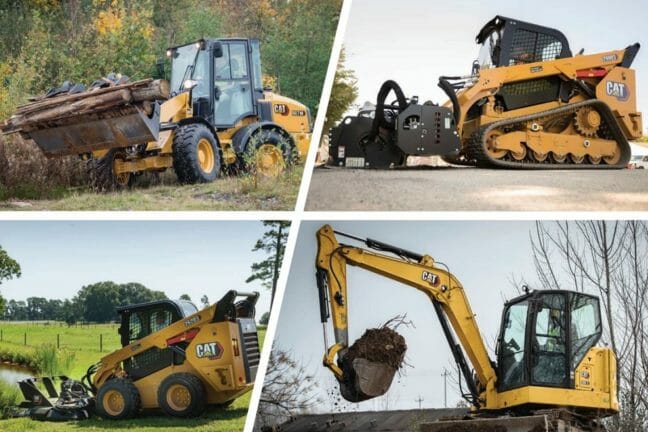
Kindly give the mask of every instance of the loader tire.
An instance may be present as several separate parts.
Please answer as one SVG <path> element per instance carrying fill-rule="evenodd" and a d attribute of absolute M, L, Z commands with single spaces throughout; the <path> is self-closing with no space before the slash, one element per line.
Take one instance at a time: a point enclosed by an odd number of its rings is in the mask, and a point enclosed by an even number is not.
<path fill-rule="evenodd" d="M 195 417 L 201 415 L 205 409 L 206 394 L 203 384 L 199 378 L 190 373 L 174 373 L 163 380 L 158 390 L 158 404 L 168 415 L 176 417 Z"/>
<path fill-rule="evenodd" d="M 102 386 L 98 390 L 96 398 L 96 411 L 99 416 L 108 419 L 127 419 L 132 418 L 139 412 L 141 405 L 141 401 L 139 392 L 131 380 L 123 378 L 115 378 L 108 381 Z"/>
<path fill-rule="evenodd" d="M 214 181 L 218 177 L 221 170 L 221 160 L 219 147 L 216 138 L 213 134 L 205 125 L 199 124 L 191 124 L 178 127 L 175 131 L 173 142 L 173 167 L 180 183 L 185 184 L 205 183 Z"/>
<path fill-rule="evenodd" d="M 273 171 L 278 172 L 293 164 L 296 158 L 295 149 L 291 139 L 286 136 L 276 129 L 260 129 L 251 136 L 245 146 L 245 151 L 239 164 L 244 172 L 249 172 L 256 168 L 257 172 L 263 173 L 267 175 L 273 175 Z"/>
<path fill-rule="evenodd" d="M 132 174 L 128 173 L 117 175 L 114 172 L 114 161 L 117 159 L 125 159 L 125 152 L 121 149 L 111 149 L 105 156 L 96 159 L 92 158 L 87 161 L 87 170 L 90 180 L 92 189 L 98 192 L 107 192 L 121 190 L 131 185 L 134 178 Z"/>

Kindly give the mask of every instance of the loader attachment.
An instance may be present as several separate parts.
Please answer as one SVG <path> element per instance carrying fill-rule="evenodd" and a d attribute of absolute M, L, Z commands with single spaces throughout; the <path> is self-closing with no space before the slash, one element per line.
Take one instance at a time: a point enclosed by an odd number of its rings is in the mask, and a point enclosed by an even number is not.
<path fill-rule="evenodd" d="M 131 83 L 123 79 L 117 83 L 105 78 L 106 86 L 91 88 L 85 91 L 48 94 L 18 108 L 15 114 L 0 126 L 3 134 L 20 133 L 23 138 L 33 140 L 47 157 L 53 157 L 83 154 L 95 151 L 129 147 L 156 141 L 158 137 L 160 121 L 160 105 L 158 101 L 168 99 L 169 87 L 167 81 L 147 79 Z"/>
<path fill-rule="evenodd" d="M 21 132 L 23 138 L 33 140 L 47 157 L 74 155 L 100 150 L 106 150 L 134 146 L 157 140 L 159 131 L 159 106 L 156 105 L 152 117 L 148 116 L 140 106 L 121 107 L 117 109 L 50 122 L 41 128 Z"/>
<path fill-rule="evenodd" d="M 94 403 L 94 399 L 90 394 L 89 389 L 81 382 L 72 380 L 65 376 L 54 376 L 50 377 L 28 378 L 17 383 L 25 400 L 17 407 L 11 408 L 10 417 L 29 417 L 36 420 L 53 421 L 82 420 L 90 417 Z"/>

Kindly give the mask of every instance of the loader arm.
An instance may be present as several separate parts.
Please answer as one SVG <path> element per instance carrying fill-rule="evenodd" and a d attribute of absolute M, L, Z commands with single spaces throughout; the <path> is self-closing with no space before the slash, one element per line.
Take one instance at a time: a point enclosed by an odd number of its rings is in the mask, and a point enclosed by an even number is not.
<path fill-rule="evenodd" d="M 460 282 L 448 271 L 435 266 L 433 258 L 428 255 L 421 255 L 404 250 L 370 239 L 354 239 L 362 241 L 370 248 L 392 253 L 401 257 L 397 258 L 361 248 L 340 244 L 336 237 L 336 233 L 328 224 L 317 231 L 318 251 L 316 264 L 321 316 L 325 334 L 326 351 L 324 363 L 340 381 L 343 377 L 342 369 L 335 363 L 335 358 L 341 359 L 349 346 L 348 333 L 348 312 L 346 271 L 347 265 L 356 266 L 414 288 L 426 294 L 434 306 L 455 359 L 468 385 L 472 401 L 477 406 L 484 404 L 488 393 L 495 393 L 496 373 L 488 354 L 473 312 Z M 326 339 L 326 325 L 331 314 L 335 337 L 335 344 L 328 346 Z M 475 371 L 477 383 L 473 378 L 463 355 L 464 351 Z M 456 335 L 461 346 L 455 342 L 452 330 Z"/>

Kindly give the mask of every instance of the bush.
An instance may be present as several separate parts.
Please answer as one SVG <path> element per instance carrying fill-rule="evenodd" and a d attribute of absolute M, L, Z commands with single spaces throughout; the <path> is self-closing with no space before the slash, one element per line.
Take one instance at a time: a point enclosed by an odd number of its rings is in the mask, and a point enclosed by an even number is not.
<path fill-rule="evenodd" d="M 17 385 L 13 385 L 0 381 L 0 418 L 7 418 L 11 408 L 16 406 L 22 398 L 19 389 Z"/>
<path fill-rule="evenodd" d="M 85 169 L 85 163 L 76 157 L 72 157 L 49 159 L 44 156 L 34 143 L 23 140 L 20 136 L 15 136 L 0 137 L 0 200 L 5 200 L 12 197 L 26 199 L 39 199 L 51 197 L 58 197 L 64 194 L 66 188 L 89 184 Z"/>

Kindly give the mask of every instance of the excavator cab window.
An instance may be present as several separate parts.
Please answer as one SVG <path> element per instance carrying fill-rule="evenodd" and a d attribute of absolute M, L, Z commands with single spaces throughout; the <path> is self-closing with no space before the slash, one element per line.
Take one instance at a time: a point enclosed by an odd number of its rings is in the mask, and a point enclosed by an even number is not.
<path fill-rule="evenodd" d="M 583 359 L 589 349 L 597 343 L 602 333 L 599 303 L 597 298 L 582 293 L 555 291 L 537 291 L 512 300 L 505 307 L 497 351 L 498 361 L 498 387 L 501 391 L 529 385 L 549 387 L 574 388 L 573 372 Z"/>

